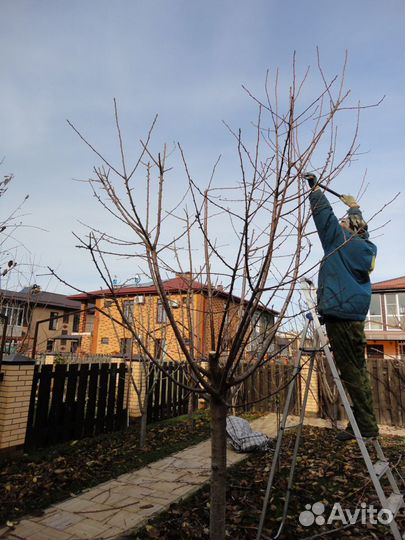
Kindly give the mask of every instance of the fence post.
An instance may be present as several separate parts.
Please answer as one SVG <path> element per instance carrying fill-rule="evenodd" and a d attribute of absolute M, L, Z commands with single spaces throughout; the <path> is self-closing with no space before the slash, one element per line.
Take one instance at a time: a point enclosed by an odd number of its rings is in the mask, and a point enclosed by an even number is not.
<path fill-rule="evenodd" d="M 306 411 L 307 415 L 312 416 L 318 416 L 320 411 L 318 400 L 318 375 L 314 370 L 311 375 L 310 385 L 307 404 Z M 305 387 L 307 381 L 309 368 L 309 362 L 305 362 L 308 360 L 308 356 L 303 356 L 303 363 L 301 373 L 301 383 L 302 387 Z M 303 392 L 298 394 L 301 398 L 301 405 L 303 398 Z"/>
<path fill-rule="evenodd" d="M 25 440 L 34 370 L 35 361 L 24 357 L 20 360 L 3 360 L 2 367 L 3 379 L 0 383 L 0 453 L 5 452 L 23 447 Z"/>

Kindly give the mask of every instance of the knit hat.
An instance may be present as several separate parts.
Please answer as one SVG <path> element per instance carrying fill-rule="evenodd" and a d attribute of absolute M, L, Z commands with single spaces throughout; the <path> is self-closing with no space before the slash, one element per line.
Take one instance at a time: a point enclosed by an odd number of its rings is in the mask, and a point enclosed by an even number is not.
<path fill-rule="evenodd" d="M 368 226 L 366 222 L 363 218 L 361 210 L 358 208 L 349 208 L 348 213 L 349 228 L 356 234 L 363 236 L 368 237 Z"/>

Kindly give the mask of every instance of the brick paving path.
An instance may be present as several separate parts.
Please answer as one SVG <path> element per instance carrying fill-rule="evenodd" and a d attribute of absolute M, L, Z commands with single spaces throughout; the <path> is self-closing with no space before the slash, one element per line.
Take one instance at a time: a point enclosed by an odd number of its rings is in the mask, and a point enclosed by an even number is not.
<path fill-rule="evenodd" d="M 6 527 L 0 530 L 0 538 L 12 540 L 58 540 L 111 539 L 121 536 L 127 531 L 141 527 L 151 516 L 164 510 L 171 504 L 199 489 L 209 479 L 210 469 L 210 441 L 205 441 L 133 472 L 124 474 L 117 478 L 101 484 L 63 502 L 51 506 L 40 516 L 23 518 L 13 529 Z M 274 437 L 277 431 L 276 414 L 269 414 L 252 422 L 253 429 Z M 238 454 L 228 449 L 228 464 L 232 465 L 244 459 L 247 454 Z M 330 427 L 330 422 L 317 418 L 307 418 L 305 423 L 321 427 Z M 387 427 L 380 429 L 382 433 L 405 435 L 405 430 Z M 297 417 L 290 417 L 289 420 L 292 425 L 298 421 Z"/>

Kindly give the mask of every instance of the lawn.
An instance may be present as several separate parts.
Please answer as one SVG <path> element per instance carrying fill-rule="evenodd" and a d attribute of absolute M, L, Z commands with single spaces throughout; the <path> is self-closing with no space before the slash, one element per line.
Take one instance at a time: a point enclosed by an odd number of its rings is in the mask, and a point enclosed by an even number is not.
<path fill-rule="evenodd" d="M 357 507 L 361 510 L 361 503 L 372 504 L 378 509 L 378 503 L 359 450 L 355 441 L 347 443 L 336 443 L 334 430 L 305 427 L 298 460 L 295 479 L 286 526 L 280 540 L 312 538 L 324 538 L 338 540 L 345 538 L 353 538 L 365 540 L 390 538 L 390 530 L 386 525 L 368 523 L 364 525 L 359 523 L 343 528 L 340 520 L 320 525 L 315 523 L 311 526 L 300 525 L 299 517 L 307 504 L 322 503 L 326 511 L 321 516 L 328 520 L 334 504 L 339 502 L 344 512 L 348 509 L 353 513 Z M 255 538 L 272 457 L 272 453 L 256 453 L 229 470 L 228 480 L 227 527 L 227 537 L 233 540 L 249 540 Z M 128 536 L 128 540 L 146 540 L 150 539 L 171 540 L 208 540 L 209 490 L 207 485 L 191 497 L 171 506 L 168 511 L 149 521 L 143 529 Z M 290 432 L 283 447 L 281 466 L 276 478 L 276 482 L 269 506 L 264 532 L 269 538 L 276 532 L 282 512 L 293 442 Z M 398 466 L 398 470 L 405 476 L 404 439 L 397 437 L 383 437 L 382 444 L 387 456 Z"/>

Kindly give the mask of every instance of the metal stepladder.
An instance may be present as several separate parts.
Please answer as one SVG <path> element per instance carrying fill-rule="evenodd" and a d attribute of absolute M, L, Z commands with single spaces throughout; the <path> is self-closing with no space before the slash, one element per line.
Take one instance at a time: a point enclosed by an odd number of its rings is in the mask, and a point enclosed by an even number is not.
<path fill-rule="evenodd" d="M 293 482 L 295 469 L 309 392 L 310 383 L 315 361 L 315 357 L 318 352 L 324 353 L 335 384 L 364 461 L 372 483 L 376 492 L 382 508 L 391 511 L 393 518 L 389 524 L 393 538 L 397 540 L 405 540 L 405 533 L 400 531 L 396 518 L 398 511 L 405 506 L 404 498 L 400 490 L 388 460 L 385 456 L 377 438 L 364 439 L 360 432 L 334 360 L 327 336 L 323 329 L 316 310 L 315 287 L 310 280 L 303 278 L 300 283 L 308 308 L 304 328 L 301 335 L 298 353 L 294 363 L 293 373 L 289 385 L 275 448 L 259 524 L 256 540 L 271 540 L 263 534 L 263 529 L 270 497 L 279 460 L 283 437 L 286 430 L 295 427 L 297 428 L 282 518 L 277 533 L 270 539 L 274 540 L 279 537 L 285 525 Z M 287 426 L 287 422 L 294 389 L 302 368 L 301 361 L 303 354 L 310 354 L 309 363 L 299 420 L 294 426 Z M 316 342 L 312 348 L 305 348 L 308 331 L 311 325 Z M 369 441 L 374 448 L 377 456 L 377 461 L 373 463 L 366 445 Z M 385 475 L 392 491 L 388 497 L 380 481 Z"/>

